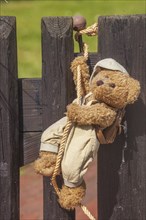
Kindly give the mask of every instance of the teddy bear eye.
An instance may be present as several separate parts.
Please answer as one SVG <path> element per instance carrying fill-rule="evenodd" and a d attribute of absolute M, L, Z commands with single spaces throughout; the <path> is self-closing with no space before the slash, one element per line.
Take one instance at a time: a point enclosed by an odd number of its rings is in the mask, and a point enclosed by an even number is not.
<path fill-rule="evenodd" d="M 103 85 L 105 83 L 101 80 L 99 80 L 96 82 L 97 86 Z"/>
<path fill-rule="evenodd" d="M 109 85 L 110 87 L 115 88 L 116 85 L 114 83 L 110 83 Z"/>

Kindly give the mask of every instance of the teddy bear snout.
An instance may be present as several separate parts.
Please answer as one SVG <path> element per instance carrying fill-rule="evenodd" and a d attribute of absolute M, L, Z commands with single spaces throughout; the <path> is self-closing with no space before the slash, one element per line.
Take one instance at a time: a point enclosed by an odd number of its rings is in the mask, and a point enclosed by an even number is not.
<path fill-rule="evenodd" d="M 104 84 L 105 83 L 101 80 L 99 80 L 96 82 L 97 86 L 100 86 Z"/>

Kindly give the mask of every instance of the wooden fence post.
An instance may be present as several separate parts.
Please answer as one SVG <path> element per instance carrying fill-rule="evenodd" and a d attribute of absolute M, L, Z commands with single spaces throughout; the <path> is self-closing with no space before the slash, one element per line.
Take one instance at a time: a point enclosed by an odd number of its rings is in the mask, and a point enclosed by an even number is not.
<path fill-rule="evenodd" d="M 74 54 L 73 50 L 72 25 L 72 18 L 68 17 L 44 17 L 42 20 L 42 65 L 43 69 L 42 74 L 42 98 L 43 114 L 42 118 L 43 122 L 43 130 L 63 116 L 66 110 L 66 105 L 72 100 L 73 96 L 72 80 L 72 76 L 70 72 L 70 64 L 73 58 Z M 44 220 L 73 220 L 75 215 L 74 211 L 72 212 L 68 212 L 60 208 L 57 201 L 56 195 L 53 188 L 50 183 L 50 178 L 44 178 Z"/>
<path fill-rule="evenodd" d="M 18 104 L 17 81 L 17 57 L 16 34 L 16 21 L 15 17 L 0 17 L 0 219 L 5 220 L 19 220 L 19 146 L 18 142 L 19 138 L 18 133 Z"/>
<path fill-rule="evenodd" d="M 104 145 L 100 146 L 98 157 L 98 202 L 99 220 L 121 220 L 125 219 L 132 220 L 145 220 L 146 216 L 146 85 L 146 76 L 145 78 L 146 70 L 146 15 L 137 15 L 133 16 L 119 16 L 99 17 L 99 55 L 103 58 L 111 57 L 115 59 L 123 65 L 131 75 L 139 80 L 141 84 L 141 95 L 138 101 L 134 105 L 128 106 L 127 111 L 126 118 L 128 126 L 128 148 L 123 152 L 124 140 L 124 136 L 122 135 L 116 139 L 115 143 L 108 146 Z M 125 157 L 125 163 L 122 163 L 122 150 Z"/>

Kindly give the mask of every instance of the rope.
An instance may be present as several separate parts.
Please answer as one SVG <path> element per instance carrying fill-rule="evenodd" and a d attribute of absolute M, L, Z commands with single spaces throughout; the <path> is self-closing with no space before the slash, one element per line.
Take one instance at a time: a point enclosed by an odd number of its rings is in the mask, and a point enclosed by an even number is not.
<path fill-rule="evenodd" d="M 82 86 L 81 81 L 81 68 L 79 64 L 77 67 L 77 97 L 78 103 L 79 105 L 83 104 L 80 102 L 82 101 L 81 98 L 82 98 L 81 95 L 81 84 Z M 87 207 L 81 204 L 80 205 L 80 206 L 82 209 L 85 215 L 88 216 L 89 219 L 92 220 L 96 220 L 92 215 L 90 212 L 87 208 Z M 85 54 L 84 56 L 88 57 L 88 49 L 87 51 L 88 47 L 87 47 L 84 53 Z"/>
<path fill-rule="evenodd" d="M 83 47 L 84 55 L 85 59 L 86 58 L 87 61 L 88 59 L 88 46 L 85 42 Z"/>
<path fill-rule="evenodd" d="M 56 162 L 54 171 L 52 177 L 52 184 L 58 196 L 59 196 L 60 192 L 60 191 L 57 184 L 56 180 L 56 176 L 58 175 L 60 168 L 61 161 L 63 156 L 65 146 L 69 132 L 70 128 L 72 124 L 71 120 L 70 122 L 69 120 L 66 125 L 63 133 L 63 137 L 62 137 L 60 146 L 59 151 L 58 153 Z"/>
<path fill-rule="evenodd" d="M 97 220 L 95 218 L 90 212 L 87 208 L 87 207 L 81 204 L 80 205 L 80 206 L 86 216 L 91 220 Z"/>
<path fill-rule="evenodd" d="M 65 146 L 69 132 L 70 128 L 72 124 L 71 120 L 70 122 L 69 120 L 66 125 L 63 133 L 63 137 L 62 137 L 60 146 L 59 151 L 58 153 L 56 162 L 54 170 L 52 177 L 52 184 L 55 190 L 57 195 L 59 196 L 60 192 L 60 191 L 57 184 L 56 180 L 56 176 L 58 175 L 60 168 L 60 166 L 63 155 L 65 147 Z M 77 70 L 77 96 L 78 104 L 81 105 L 82 98 L 81 95 L 81 69 L 80 65 L 78 65 Z"/>
<path fill-rule="evenodd" d="M 97 23 L 94 23 L 94 24 L 90 26 L 85 29 L 78 31 L 79 36 L 80 35 L 85 34 L 89 36 L 93 36 L 97 35 L 98 27 Z"/>
<path fill-rule="evenodd" d="M 79 36 L 83 35 L 84 34 L 88 35 L 89 36 L 96 36 L 97 34 L 98 27 L 96 22 L 95 24 L 92 25 L 88 27 L 87 28 L 76 32 L 75 36 L 76 42 L 77 40 L 82 48 L 83 46 L 83 50 L 84 56 L 86 59 L 87 61 L 88 57 L 88 46 L 87 44 L 82 42 L 82 39 L 80 44 L 79 40 Z"/>
<path fill-rule="evenodd" d="M 69 120 L 66 125 L 63 133 L 63 137 L 62 137 L 60 146 L 59 151 L 58 153 L 56 162 L 54 170 L 52 177 L 52 184 L 55 190 L 57 195 L 59 196 L 60 192 L 60 191 L 57 184 L 56 180 L 56 176 L 58 175 L 60 168 L 60 166 L 63 155 L 65 147 L 65 146 L 69 132 L 70 128 L 72 124 L 71 120 L 70 122 Z M 77 96 L 78 104 L 81 105 L 82 98 L 81 95 L 81 69 L 80 65 L 78 65 L 77 70 Z"/>
<path fill-rule="evenodd" d="M 81 87 L 81 67 L 79 64 L 77 67 L 77 100 L 79 105 L 81 105 L 82 98 L 81 95 L 81 90 L 82 92 Z"/>
<path fill-rule="evenodd" d="M 59 151 L 58 153 L 56 162 L 54 171 L 52 177 L 51 182 L 52 180 L 52 184 L 55 190 L 57 195 L 59 196 L 60 194 L 60 190 L 57 184 L 56 180 L 56 176 L 60 173 L 60 169 L 62 158 L 64 153 L 65 145 L 67 141 L 68 136 L 70 128 L 71 128 L 72 122 L 68 120 L 63 133 L 63 137 L 62 137 L 60 146 Z M 80 106 L 82 101 L 81 90 L 82 83 L 81 74 L 81 67 L 79 64 L 77 67 L 77 101 Z M 81 31 L 77 32 L 78 35 L 86 34 L 89 36 L 95 36 L 97 33 L 97 24 L 95 24 Z M 87 208 L 87 207 L 81 204 L 80 205 L 81 208 L 87 217 L 91 220 L 96 220 L 92 215 L 90 212 Z M 86 59 L 87 61 L 88 57 L 88 45 L 84 43 L 83 46 L 84 56 Z"/>
<path fill-rule="evenodd" d="M 82 100 L 81 93 L 81 87 L 82 83 L 81 78 L 81 67 L 79 64 L 77 67 L 77 97 L 78 103 L 79 105 L 83 104 L 80 102 L 82 101 L 81 98 Z M 86 216 L 91 220 L 96 220 L 92 215 L 88 209 L 87 208 L 87 207 L 81 204 L 80 205 L 80 206 Z M 88 46 L 85 42 L 83 48 L 84 53 L 84 57 L 85 57 L 87 61 L 88 57 Z M 88 32 L 89 30 L 91 34 L 91 29 L 88 28 Z M 87 29 L 86 30 L 87 32 Z M 95 32 L 95 29 L 94 30 Z M 93 35 L 93 32 L 92 33 Z"/>

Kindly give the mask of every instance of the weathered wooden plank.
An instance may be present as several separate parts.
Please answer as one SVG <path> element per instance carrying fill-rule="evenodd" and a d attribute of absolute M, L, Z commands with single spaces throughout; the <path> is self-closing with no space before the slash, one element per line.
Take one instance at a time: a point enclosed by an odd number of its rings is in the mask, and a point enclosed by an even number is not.
<path fill-rule="evenodd" d="M 20 131 L 23 132 L 29 132 L 42 131 L 42 93 L 41 88 L 42 90 L 41 83 L 41 79 L 19 79 L 18 83 L 19 87 L 19 102 L 20 122 Z"/>
<path fill-rule="evenodd" d="M 20 133 L 20 150 L 21 148 L 20 153 L 20 166 L 23 166 L 28 164 L 32 162 L 36 159 L 38 158 L 39 151 L 40 145 L 41 133 L 43 132 L 27 132 L 25 133 Z"/>
<path fill-rule="evenodd" d="M 100 60 L 100 57 L 98 53 L 96 52 L 91 52 L 93 53 L 89 53 L 89 57 L 87 63 L 89 66 L 90 76 L 92 72 L 95 64 Z"/>
<path fill-rule="evenodd" d="M 42 75 L 42 90 L 43 118 L 43 130 L 63 116 L 67 105 L 73 98 L 73 86 L 72 79 L 70 71 L 70 63 L 74 56 L 73 52 L 72 23 L 72 18 L 68 17 L 47 17 L 42 19 L 42 63 L 43 70 Z M 49 178 L 44 178 L 44 220 L 55 220 L 57 219 L 72 220 L 76 217 L 74 212 L 68 212 L 65 210 L 61 209 L 57 201 L 57 198 Z"/>
<path fill-rule="evenodd" d="M 17 56 L 16 33 L 16 21 L 15 17 L 0 17 L 0 219 L 5 220 L 19 220 L 19 147 L 19 143 L 18 115 L 18 104 L 17 71 Z"/>
<path fill-rule="evenodd" d="M 107 219 L 114 220 L 121 220 L 125 219 L 136 220 L 144 220 L 146 217 L 146 163 L 146 133 L 145 135 L 146 127 L 146 79 L 145 75 L 146 69 L 146 24 L 146 15 L 137 15 L 133 16 L 121 16 L 99 17 L 99 46 L 98 51 L 101 58 L 112 57 L 125 66 L 131 75 L 138 79 L 141 83 L 142 90 L 140 98 L 138 102 L 128 107 L 127 110 L 126 118 L 128 126 L 128 147 L 125 153 L 126 162 L 122 164 L 122 151 L 124 144 L 124 135 L 117 138 L 115 143 L 108 146 L 104 145 L 100 146 L 98 157 L 98 202 L 99 220 L 103 220 Z"/>

